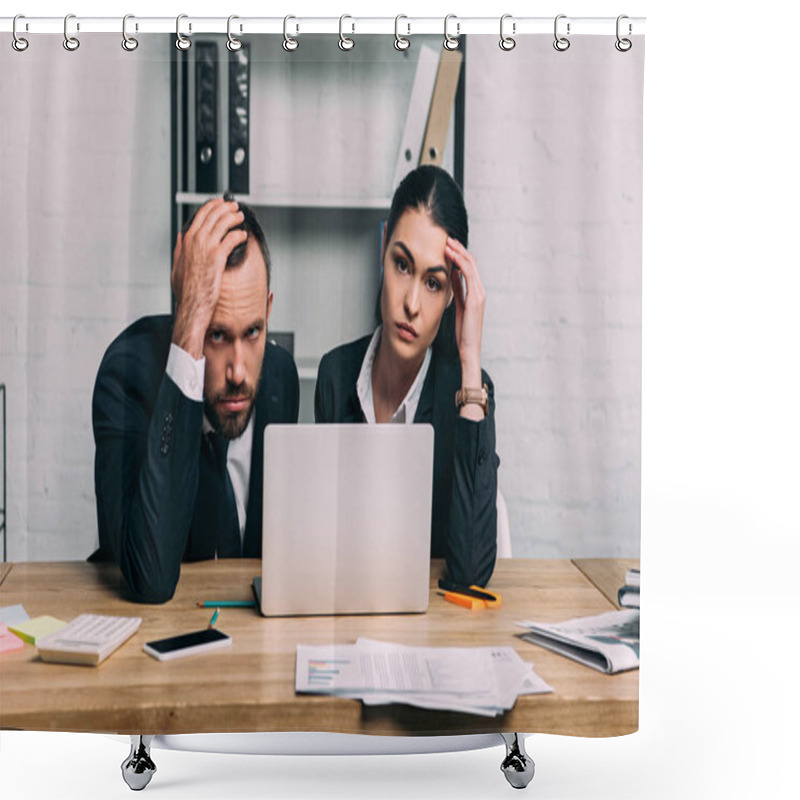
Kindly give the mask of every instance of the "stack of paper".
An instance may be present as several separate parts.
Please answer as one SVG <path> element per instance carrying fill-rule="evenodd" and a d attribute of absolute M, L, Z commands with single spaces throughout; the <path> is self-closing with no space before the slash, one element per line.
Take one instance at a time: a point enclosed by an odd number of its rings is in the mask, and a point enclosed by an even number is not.
<path fill-rule="evenodd" d="M 9 630 L 8 626 L 4 623 L 0 622 L 0 653 L 7 652 L 12 652 L 18 650 L 23 649 L 24 645 L 23 640 Z"/>
<path fill-rule="evenodd" d="M 361 638 L 353 645 L 297 646 L 296 692 L 326 694 L 362 700 L 366 705 L 401 703 L 424 708 L 456 711 L 494 717 L 513 707 L 518 695 L 554 691 L 533 670 L 531 664 L 523 661 L 512 647 L 450 648 L 433 648 L 413 647 Z"/>

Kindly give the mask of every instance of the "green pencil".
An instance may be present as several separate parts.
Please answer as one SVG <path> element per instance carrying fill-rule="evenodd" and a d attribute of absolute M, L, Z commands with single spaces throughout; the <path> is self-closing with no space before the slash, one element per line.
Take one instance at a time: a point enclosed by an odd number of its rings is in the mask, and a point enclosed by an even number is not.
<path fill-rule="evenodd" d="M 254 601 L 226 601 L 222 600 L 218 601 L 214 600 L 215 601 L 198 601 L 197 606 L 202 608 L 207 607 L 254 607 Z"/>

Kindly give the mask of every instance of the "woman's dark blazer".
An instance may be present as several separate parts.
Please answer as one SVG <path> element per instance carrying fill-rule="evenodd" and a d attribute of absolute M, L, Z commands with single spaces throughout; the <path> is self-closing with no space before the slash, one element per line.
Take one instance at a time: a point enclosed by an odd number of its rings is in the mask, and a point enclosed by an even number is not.
<path fill-rule="evenodd" d="M 483 421 L 477 422 L 460 417 L 455 406 L 455 393 L 461 386 L 461 363 L 444 360 L 434 349 L 414 419 L 415 423 L 432 423 L 434 430 L 434 446 L 431 556 L 435 558 L 445 558 L 450 579 L 463 584 L 485 586 L 491 577 L 496 557 L 496 506 L 498 457 L 495 450 L 495 410 L 493 384 L 485 371 L 481 376 L 489 388 L 489 413 Z M 355 386 L 371 339 L 369 335 L 328 352 L 320 362 L 315 395 L 315 418 L 318 423 L 353 423 L 366 422 Z"/>

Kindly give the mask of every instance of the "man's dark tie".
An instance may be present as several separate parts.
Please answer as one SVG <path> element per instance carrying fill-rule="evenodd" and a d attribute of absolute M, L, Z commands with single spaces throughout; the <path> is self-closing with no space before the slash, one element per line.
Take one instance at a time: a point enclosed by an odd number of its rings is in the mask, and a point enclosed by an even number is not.
<path fill-rule="evenodd" d="M 208 436 L 215 458 L 215 464 L 221 488 L 217 535 L 217 557 L 222 558 L 228 558 L 241 557 L 241 537 L 236 502 L 232 484 L 227 468 L 227 454 L 229 441 L 224 437 L 214 432 L 210 432 Z"/>

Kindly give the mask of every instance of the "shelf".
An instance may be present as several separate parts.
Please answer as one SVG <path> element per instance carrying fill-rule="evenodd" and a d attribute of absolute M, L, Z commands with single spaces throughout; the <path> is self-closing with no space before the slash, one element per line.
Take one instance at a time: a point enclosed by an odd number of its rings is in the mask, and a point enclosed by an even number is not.
<path fill-rule="evenodd" d="M 235 198 L 255 207 L 268 207 L 343 210 L 381 210 L 388 211 L 391 206 L 391 197 L 371 198 L 316 197 L 243 195 L 239 195 Z M 200 205 L 212 198 L 220 195 L 180 192 L 175 195 L 176 204 Z"/>
<path fill-rule="evenodd" d="M 301 358 L 296 358 L 296 364 L 300 381 L 305 380 L 315 381 L 317 377 L 319 362 L 319 358 Z"/>

